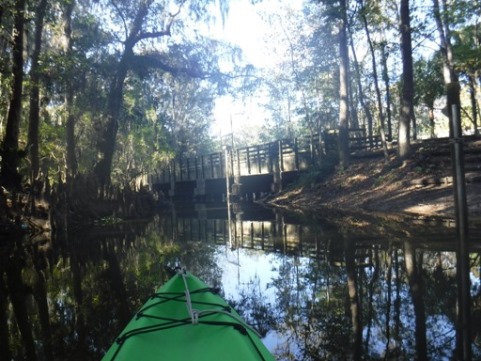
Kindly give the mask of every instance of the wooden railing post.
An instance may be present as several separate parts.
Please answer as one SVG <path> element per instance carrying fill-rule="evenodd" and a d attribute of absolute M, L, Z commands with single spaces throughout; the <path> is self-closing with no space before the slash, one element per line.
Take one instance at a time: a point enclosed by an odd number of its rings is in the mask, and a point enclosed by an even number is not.
<path fill-rule="evenodd" d="M 225 164 L 225 160 L 223 160 L 223 156 L 224 156 L 222 152 L 220 152 L 218 153 L 219 161 L 220 171 L 219 178 L 222 178 L 223 176 L 227 176 L 226 174 L 227 172 L 224 166 Z"/>
<path fill-rule="evenodd" d="M 283 147 L 282 140 L 280 140 L 278 141 L 279 157 L 279 168 L 280 172 L 283 172 L 284 170 L 284 166 L 283 151 Z"/>
<path fill-rule="evenodd" d="M 232 147 L 230 147 L 230 168 L 232 175 L 233 178 L 235 176 L 234 163 L 234 151 Z"/>
<path fill-rule="evenodd" d="M 297 137 L 295 137 L 294 140 L 294 164 L 295 170 L 299 170 L 299 149 L 297 141 Z"/>
<path fill-rule="evenodd" d="M 214 176 L 214 169 L 213 158 L 213 154 L 212 152 L 209 156 L 211 172 L 211 177 L 213 180 Z"/>
<path fill-rule="evenodd" d="M 183 180 L 182 175 L 183 171 L 182 173 L 182 159 L 179 158 L 178 161 L 178 165 L 177 169 L 178 167 L 179 177 L 179 181 L 182 181 Z"/>
<path fill-rule="evenodd" d="M 241 150 L 237 149 L 237 173 L 240 178 L 241 174 L 241 170 L 240 159 L 241 158 L 240 151 Z"/>
<path fill-rule="evenodd" d="M 198 165 L 198 159 L 197 155 L 194 159 L 195 165 L 194 163 L 195 167 L 195 179 L 197 180 L 199 178 Z"/>
<path fill-rule="evenodd" d="M 257 154 L 258 166 L 258 173 L 261 174 L 262 172 L 262 167 L 261 162 L 259 145 L 256 146 L 257 150 Z"/>

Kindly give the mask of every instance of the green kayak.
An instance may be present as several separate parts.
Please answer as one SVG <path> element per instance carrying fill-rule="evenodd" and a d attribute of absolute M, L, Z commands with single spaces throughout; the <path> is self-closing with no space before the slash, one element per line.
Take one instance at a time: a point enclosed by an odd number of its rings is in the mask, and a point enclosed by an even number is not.
<path fill-rule="evenodd" d="M 178 269 L 176 274 L 151 297 L 136 314 L 110 348 L 102 360 L 131 361 L 165 360 L 204 361 L 222 360 L 224 361 L 275 360 L 261 341 L 257 333 L 243 321 L 237 313 L 216 292 L 199 279 L 183 269 Z"/>

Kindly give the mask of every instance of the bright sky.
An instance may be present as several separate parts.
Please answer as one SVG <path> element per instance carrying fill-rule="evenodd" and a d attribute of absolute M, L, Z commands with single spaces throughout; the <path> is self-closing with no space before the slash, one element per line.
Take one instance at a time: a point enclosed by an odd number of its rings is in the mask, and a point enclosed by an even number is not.
<path fill-rule="evenodd" d="M 259 68 L 269 66 L 269 58 L 264 45 L 265 34 L 268 28 L 266 24 L 258 13 L 256 6 L 251 4 L 249 0 L 235 0 L 230 3 L 229 13 L 223 28 L 220 24 L 216 31 L 216 36 L 241 48 L 246 62 L 250 63 Z M 216 102 L 216 106 L 214 112 L 215 124 L 212 130 L 214 136 L 220 136 L 228 134 L 232 132 L 237 133 L 243 128 L 249 126 L 250 128 L 255 121 L 258 124 L 264 120 L 263 110 L 251 103 L 246 105 L 242 99 L 234 99 L 229 96 L 219 98 Z M 231 128 L 231 118 L 232 120 L 232 131 Z"/>
<path fill-rule="evenodd" d="M 269 51 L 276 40 L 268 37 L 272 32 L 271 26 L 261 13 L 278 12 L 282 4 L 282 0 L 265 0 L 255 5 L 249 0 L 232 0 L 229 6 L 229 13 L 224 28 L 219 24 L 215 31 L 215 36 L 236 45 L 242 49 L 245 61 L 253 65 L 257 68 L 267 68 L 276 62 L 271 58 L 275 55 Z M 215 124 L 212 130 L 213 136 L 220 136 L 230 134 L 233 130 L 235 134 L 248 127 L 250 133 L 254 134 L 258 132 L 268 116 L 263 108 L 259 106 L 257 99 L 261 96 L 258 94 L 246 99 L 227 97 L 218 98 L 214 112 Z M 289 7 L 300 11 L 302 4 L 302 0 L 283 0 Z"/>
<path fill-rule="evenodd" d="M 229 13 L 224 26 L 217 27 L 218 34 L 215 35 L 220 38 L 238 46 L 243 50 L 246 60 L 257 67 L 267 66 L 269 63 L 268 55 L 266 53 L 264 43 L 264 37 L 268 30 L 268 25 L 259 14 L 259 5 L 252 5 L 249 0 L 235 0 L 230 2 L 230 6 Z"/>

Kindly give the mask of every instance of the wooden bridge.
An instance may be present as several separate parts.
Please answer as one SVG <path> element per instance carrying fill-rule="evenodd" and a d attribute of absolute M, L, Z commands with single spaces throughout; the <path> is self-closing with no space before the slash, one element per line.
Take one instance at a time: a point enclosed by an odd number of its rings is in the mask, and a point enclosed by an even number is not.
<path fill-rule="evenodd" d="M 222 151 L 190 158 L 172 160 L 165 168 L 143 180 L 143 184 L 149 183 L 153 191 L 158 193 L 160 197 L 178 200 L 196 200 L 200 201 L 223 200 L 229 193 L 234 199 L 243 200 L 249 200 L 256 199 L 262 195 L 278 191 L 296 179 L 303 172 L 316 165 L 321 165 L 327 155 L 337 152 L 337 131 L 327 131 L 305 138 L 283 139 L 268 143 L 234 149 L 230 146 L 226 146 Z M 379 137 L 367 138 L 364 129 L 350 129 L 350 150 L 355 151 L 379 148 L 381 144 Z"/>

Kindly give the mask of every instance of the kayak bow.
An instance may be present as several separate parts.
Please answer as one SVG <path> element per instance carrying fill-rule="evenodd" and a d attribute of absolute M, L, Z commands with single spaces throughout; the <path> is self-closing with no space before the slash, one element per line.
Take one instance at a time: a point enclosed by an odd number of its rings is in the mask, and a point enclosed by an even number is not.
<path fill-rule="evenodd" d="M 241 319 L 237 312 L 230 307 L 223 298 L 218 295 L 215 289 L 210 288 L 198 278 L 183 269 L 179 269 L 175 275 L 153 295 L 149 299 L 136 314 L 104 356 L 102 361 L 140 360 L 144 361 L 155 360 L 209 361 L 216 360 L 236 361 L 261 360 L 275 360 L 261 341 L 259 335 Z"/>

